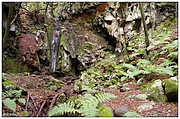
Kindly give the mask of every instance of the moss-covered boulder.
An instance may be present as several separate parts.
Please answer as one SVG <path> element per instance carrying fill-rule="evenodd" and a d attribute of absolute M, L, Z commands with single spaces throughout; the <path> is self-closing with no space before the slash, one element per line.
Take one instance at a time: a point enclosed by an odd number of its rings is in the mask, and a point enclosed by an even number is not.
<path fill-rule="evenodd" d="M 102 105 L 98 106 L 99 112 L 97 116 L 100 117 L 113 117 L 113 113 L 110 107 L 104 106 L 100 106 Z"/>
<path fill-rule="evenodd" d="M 178 101 L 178 82 L 177 77 L 172 77 L 172 78 L 165 80 L 164 81 L 165 93 L 168 99 L 168 101 Z"/>
<path fill-rule="evenodd" d="M 2 61 L 3 67 L 3 72 L 10 73 L 16 73 L 29 72 L 33 70 L 25 64 L 21 63 L 19 63 L 21 62 L 17 60 L 19 59 L 15 57 L 11 57 L 4 55 L 3 56 L 3 63 Z"/>
<path fill-rule="evenodd" d="M 148 94 L 147 99 L 157 102 L 161 103 L 165 103 L 167 101 L 167 97 L 165 96 L 162 84 L 162 81 L 160 80 L 156 80 L 154 81 L 150 84 L 146 85 L 144 89 Z"/>

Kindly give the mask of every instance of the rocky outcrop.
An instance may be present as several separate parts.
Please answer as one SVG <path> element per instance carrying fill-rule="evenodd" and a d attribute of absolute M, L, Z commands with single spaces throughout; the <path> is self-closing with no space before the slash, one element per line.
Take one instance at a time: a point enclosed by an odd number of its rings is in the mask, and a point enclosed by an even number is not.
<path fill-rule="evenodd" d="M 143 28 L 141 20 L 141 14 L 138 3 L 123 3 L 119 2 L 121 3 L 114 3 L 110 4 L 106 11 L 103 15 L 99 15 L 96 19 L 97 23 L 104 27 L 108 29 L 109 34 L 113 36 L 117 39 L 116 50 L 116 51 L 121 52 L 123 47 L 121 43 L 122 41 L 123 45 L 129 41 L 126 40 L 129 40 L 133 38 L 135 34 L 136 34 L 143 31 Z M 154 26 L 155 22 L 155 7 L 154 3 L 143 3 L 145 11 L 145 17 L 146 23 L 149 28 L 151 28 Z"/>
<path fill-rule="evenodd" d="M 177 17 L 178 13 L 177 11 L 178 9 L 178 4 L 175 2 L 168 2 L 166 3 L 155 3 L 155 8 L 156 10 L 155 15 L 156 25 L 160 24 L 160 23 L 168 18 L 173 17 L 171 16 Z M 160 16 L 162 17 L 159 17 Z"/>
<path fill-rule="evenodd" d="M 69 23 L 61 23 L 60 27 L 61 31 L 61 34 L 59 48 L 59 56 L 60 56 L 57 68 L 57 71 L 59 67 L 59 71 L 67 72 L 71 72 L 71 71 L 76 74 L 77 73 L 85 68 L 86 68 L 91 65 L 95 61 L 95 57 L 97 57 L 97 53 L 95 51 L 104 47 L 104 48 L 108 48 L 108 47 L 107 43 L 103 37 L 91 31 L 90 31 L 83 27 L 77 24 Z"/>
<path fill-rule="evenodd" d="M 23 62 L 24 62 L 31 66 L 36 67 L 39 71 L 40 69 L 40 64 L 38 55 L 37 54 L 38 49 L 39 51 L 38 42 L 36 40 L 36 36 L 32 34 L 22 34 L 19 36 L 18 45 L 20 53 L 20 54 L 22 57 Z"/>

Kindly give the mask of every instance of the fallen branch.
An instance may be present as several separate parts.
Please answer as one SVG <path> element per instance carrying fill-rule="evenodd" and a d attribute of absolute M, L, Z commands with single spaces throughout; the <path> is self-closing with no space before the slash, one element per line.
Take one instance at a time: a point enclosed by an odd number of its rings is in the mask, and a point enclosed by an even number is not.
<path fill-rule="evenodd" d="M 53 98 L 49 108 L 48 113 L 48 115 L 50 111 L 55 103 L 56 99 L 59 95 L 63 93 L 63 91 L 62 91 L 58 93 L 53 97 Z"/>
<path fill-rule="evenodd" d="M 11 22 L 10 24 L 12 25 L 15 21 L 17 17 L 18 14 L 17 13 L 14 17 L 14 18 Z"/>
<path fill-rule="evenodd" d="M 72 86 L 72 84 L 70 85 L 66 86 L 68 85 L 63 86 L 53 98 L 49 108 L 48 113 L 48 115 L 50 111 L 55 103 L 56 100 L 59 95 L 67 91 L 68 90 L 72 89 L 73 84 Z"/>
<path fill-rule="evenodd" d="M 27 110 L 28 105 L 30 96 L 28 92 L 28 95 L 25 108 Z"/>
<path fill-rule="evenodd" d="M 44 100 L 36 116 L 37 118 L 39 116 L 42 110 L 42 109 L 44 106 L 46 102 L 46 100 Z"/>
<path fill-rule="evenodd" d="M 33 103 L 36 110 L 38 110 L 37 106 L 34 100 L 30 94 L 30 96 L 31 98 Z"/>

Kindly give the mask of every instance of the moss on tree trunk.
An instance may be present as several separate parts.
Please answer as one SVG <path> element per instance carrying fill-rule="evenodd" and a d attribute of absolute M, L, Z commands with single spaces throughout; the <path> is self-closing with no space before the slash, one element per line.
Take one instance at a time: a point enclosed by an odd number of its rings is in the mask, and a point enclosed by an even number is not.
<path fill-rule="evenodd" d="M 11 23 L 10 23 L 12 18 L 15 5 L 14 3 L 9 3 L 8 5 L 9 9 L 8 16 L 7 24 L 5 29 L 5 33 L 3 39 L 3 50 L 5 50 L 7 46 L 6 45 L 7 40 L 9 35 L 9 31 Z"/>

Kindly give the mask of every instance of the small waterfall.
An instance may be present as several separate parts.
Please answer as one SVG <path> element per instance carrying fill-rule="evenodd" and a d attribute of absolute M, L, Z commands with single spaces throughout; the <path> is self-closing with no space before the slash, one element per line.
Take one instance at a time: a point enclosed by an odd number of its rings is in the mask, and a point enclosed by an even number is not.
<path fill-rule="evenodd" d="M 55 72 L 56 70 L 56 64 L 58 52 L 59 43 L 59 39 L 60 35 L 58 30 L 54 30 L 53 33 L 53 38 L 51 42 L 51 66 L 52 72 Z"/>

